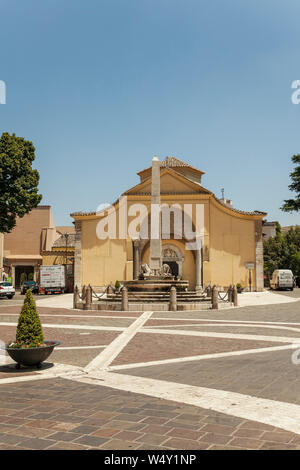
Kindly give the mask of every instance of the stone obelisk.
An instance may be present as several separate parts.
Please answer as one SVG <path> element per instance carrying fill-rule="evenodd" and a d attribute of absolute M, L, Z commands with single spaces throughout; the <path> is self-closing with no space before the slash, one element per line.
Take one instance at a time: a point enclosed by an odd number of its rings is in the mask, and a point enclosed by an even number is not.
<path fill-rule="evenodd" d="M 150 256 L 149 265 L 154 275 L 158 275 L 162 265 L 161 233 L 161 226 L 160 203 L 160 160 L 155 155 L 152 161 L 152 175 L 151 198 L 151 222 L 150 245 Z"/>

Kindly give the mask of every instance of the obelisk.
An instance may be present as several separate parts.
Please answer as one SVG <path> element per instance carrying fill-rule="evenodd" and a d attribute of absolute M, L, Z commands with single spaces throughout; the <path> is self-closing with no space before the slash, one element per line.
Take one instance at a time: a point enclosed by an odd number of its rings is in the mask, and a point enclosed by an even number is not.
<path fill-rule="evenodd" d="M 160 202 L 160 160 L 155 155 L 152 161 L 152 174 L 151 197 L 151 222 L 150 245 L 150 256 L 149 265 L 151 270 L 153 271 L 154 275 L 158 275 L 162 266 L 161 233 L 161 225 Z"/>

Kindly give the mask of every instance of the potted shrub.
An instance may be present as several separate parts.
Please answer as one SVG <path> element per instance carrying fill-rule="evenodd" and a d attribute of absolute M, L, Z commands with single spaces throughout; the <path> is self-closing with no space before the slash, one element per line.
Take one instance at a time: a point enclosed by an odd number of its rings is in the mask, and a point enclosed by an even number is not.
<path fill-rule="evenodd" d="M 243 291 L 243 288 L 241 284 L 239 283 L 237 283 L 236 288 L 237 288 L 237 292 L 240 293 L 244 292 Z"/>
<path fill-rule="evenodd" d="M 115 283 L 115 288 L 118 293 L 120 290 L 121 285 L 119 281 L 117 279 Z"/>
<path fill-rule="evenodd" d="M 6 345 L 6 350 L 10 357 L 17 363 L 16 368 L 20 368 L 21 365 L 30 366 L 37 366 L 37 368 L 41 368 L 41 363 L 47 359 L 52 352 L 55 346 L 61 343 L 54 341 L 45 341 L 44 338 L 41 322 L 37 311 L 35 302 L 32 295 L 32 291 L 28 289 L 25 296 L 24 302 L 18 321 L 16 336 L 16 340 Z"/>

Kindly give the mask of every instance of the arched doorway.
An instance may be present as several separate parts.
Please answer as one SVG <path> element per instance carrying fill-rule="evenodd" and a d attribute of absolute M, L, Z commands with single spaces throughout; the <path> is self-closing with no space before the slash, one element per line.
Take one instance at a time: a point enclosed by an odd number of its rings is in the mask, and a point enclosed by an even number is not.
<path fill-rule="evenodd" d="M 172 274 L 172 275 L 182 277 L 182 264 L 184 259 L 180 250 L 177 246 L 171 244 L 167 244 L 162 246 L 162 261 L 164 264 L 168 264 L 171 270 Z"/>

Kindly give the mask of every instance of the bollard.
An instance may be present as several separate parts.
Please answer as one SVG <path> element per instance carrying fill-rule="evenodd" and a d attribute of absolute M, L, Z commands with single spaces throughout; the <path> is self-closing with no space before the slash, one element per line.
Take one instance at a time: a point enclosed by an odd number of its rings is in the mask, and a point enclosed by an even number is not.
<path fill-rule="evenodd" d="M 169 309 L 171 311 L 177 311 L 177 294 L 176 287 L 174 286 L 172 286 L 170 290 L 170 294 Z"/>
<path fill-rule="evenodd" d="M 86 288 L 85 284 L 82 288 L 82 301 L 84 301 L 86 296 Z"/>
<path fill-rule="evenodd" d="M 129 310 L 128 295 L 128 291 L 126 287 L 123 287 L 122 292 L 122 297 L 121 310 L 123 311 L 127 311 Z"/>
<path fill-rule="evenodd" d="M 238 305 L 238 302 L 237 289 L 236 285 L 234 285 L 233 290 L 233 302 L 235 307 L 239 306 Z"/>
<path fill-rule="evenodd" d="M 218 290 L 216 286 L 214 285 L 212 289 L 212 309 L 218 309 Z"/>
<path fill-rule="evenodd" d="M 211 297 L 212 293 L 212 289 L 210 285 L 208 285 L 206 291 L 207 289 L 207 297 Z"/>
<path fill-rule="evenodd" d="M 233 287 L 231 284 L 228 289 L 228 302 L 232 303 L 233 301 Z"/>
<path fill-rule="evenodd" d="M 86 288 L 85 303 L 85 310 L 91 310 L 92 302 L 92 289 L 90 285 Z"/>
<path fill-rule="evenodd" d="M 110 283 L 107 287 L 107 294 L 108 294 L 110 295 L 114 293 L 113 286 L 112 288 L 112 283 Z"/>
<path fill-rule="evenodd" d="M 77 309 L 78 302 L 79 298 L 79 294 L 78 287 L 76 284 L 73 295 L 73 308 L 76 309 Z"/>

